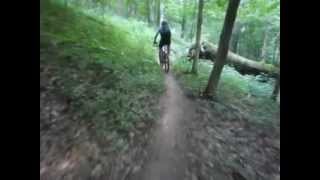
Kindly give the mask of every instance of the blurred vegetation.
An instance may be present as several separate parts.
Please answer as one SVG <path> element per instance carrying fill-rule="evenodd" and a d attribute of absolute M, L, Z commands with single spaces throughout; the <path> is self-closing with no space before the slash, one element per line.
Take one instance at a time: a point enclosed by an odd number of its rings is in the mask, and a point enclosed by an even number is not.
<path fill-rule="evenodd" d="M 53 90 L 57 91 L 71 99 L 72 107 L 72 111 L 78 114 L 82 123 L 88 123 L 93 124 L 94 130 L 101 139 L 111 135 L 117 136 L 119 141 L 114 143 L 124 142 L 130 130 L 138 123 L 142 122 L 147 124 L 158 118 L 158 112 L 155 106 L 157 105 L 159 97 L 164 90 L 163 83 L 163 76 L 155 60 L 154 51 L 151 45 L 153 31 L 145 27 L 143 23 L 133 20 L 129 21 L 116 16 L 99 16 L 91 11 L 85 11 L 76 7 L 66 7 L 60 3 L 45 1 L 41 5 L 44 10 L 41 11 L 40 24 L 40 66 L 46 67 L 53 83 Z"/>
<path fill-rule="evenodd" d="M 278 122 L 274 118 L 279 112 L 279 107 L 277 103 L 270 99 L 273 88 L 274 80 L 269 80 L 269 82 L 260 82 L 257 77 L 250 75 L 243 76 L 237 72 L 233 67 L 225 66 L 223 70 L 218 89 L 219 103 L 225 104 L 229 107 L 235 106 L 241 109 L 241 111 L 248 113 L 248 117 L 255 123 L 267 125 L 274 125 Z M 176 60 L 173 67 L 174 71 L 178 78 L 182 83 L 182 85 L 194 95 L 196 96 L 200 95 L 207 84 L 209 76 L 208 75 L 212 68 L 212 63 L 207 61 L 200 61 L 198 66 L 199 70 L 198 75 L 190 73 L 192 62 L 187 61 L 185 57 L 181 57 Z"/>
<path fill-rule="evenodd" d="M 79 114 L 84 123 L 92 123 L 99 137 L 116 136 L 120 139 L 117 144 L 125 144 L 125 139 L 132 128 L 140 122 L 148 123 L 158 118 L 159 114 L 155 107 L 159 96 L 164 92 L 163 77 L 155 58 L 156 48 L 151 47 L 156 26 L 156 0 L 45 0 L 40 2 L 40 65 L 50 67 L 50 76 L 53 77 L 54 90 L 61 92 L 72 100 L 72 110 Z M 231 50 L 242 56 L 259 61 L 264 60 L 269 63 L 279 64 L 280 24 L 279 0 L 242 0 L 230 44 Z M 199 63 L 199 76 L 185 74 L 191 67 L 191 63 L 185 60 L 186 46 L 195 42 L 195 33 L 197 9 L 197 0 L 161 0 L 161 13 L 164 19 L 168 19 L 172 32 L 173 42 L 172 46 L 178 53 L 173 62 L 173 69 L 185 87 L 191 89 L 195 93 L 203 90 L 207 82 L 212 65 L 204 62 Z M 274 82 L 262 83 L 258 81 L 252 76 L 242 76 L 231 68 L 226 66 L 222 75 L 218 91 L 222 101 L 226 104 L 233 104 L 243 108 L 251 109 L 250 113 L 253 117 L 270 119 L 278 110 L 276 103 L 268 99 L 272 91 Z M 205 0 L 202 39 L 218 44 L 220 34 L 226 10 L 227 0 Z"/>
<path fill-rule="evenodd" d="M 280 33 L 280 0 L 241 0 L 237 18 L 230 44 L 231 50 L 242 56 L 259 61 L 264 60 L 268 63 L 278 64 L 279 55 Z M 116 15 L 129 19 L 134 19 L 149 25 L 154 28 L 157 28 L 156 22 L 157 12 L 157 0 L 55 0 L 63 4 L 67 4 L 68 6 L 77 7 L 96 15 L 95 17 L 108 17 Z M 198 0 L 160 0 L 161 14 L 163 18 L 168 20 L 171 26 L 173 33 L 173 37 L 181 37 L 182 27 L 184 27 L 183 34 L 183 39 L 189 43 L 194 42 L 197 16 L 197 10 Z M 202 32 L 202 40 L 209 41 L 218 44 L 219 38 L 223 23 L 228 0 L 205 0 L 204 4 L 204 8 Z"/>

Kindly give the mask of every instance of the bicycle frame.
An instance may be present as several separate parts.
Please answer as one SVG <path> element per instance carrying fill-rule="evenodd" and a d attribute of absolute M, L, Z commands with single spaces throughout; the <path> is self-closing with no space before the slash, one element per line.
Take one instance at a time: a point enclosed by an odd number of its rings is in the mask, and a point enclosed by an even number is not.
<path fill-rule="evenodd" d="M 160 64 L 163 69 L 163 65 L 166 73 L 167 72 L 169 71 L 169 52 L 168 52 L 169 50 L 167 45 L 164 45 L 160 50 Z"/>

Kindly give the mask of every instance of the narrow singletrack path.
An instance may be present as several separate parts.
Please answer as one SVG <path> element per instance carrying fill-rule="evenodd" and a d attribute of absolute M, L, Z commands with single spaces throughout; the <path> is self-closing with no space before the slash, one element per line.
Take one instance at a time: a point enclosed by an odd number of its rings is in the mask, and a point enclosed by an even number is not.
<path fill-rule="evenodd" d="M 160 106 L 163 107 L 163 114 L 157 125 L 153 138 L 150 144 L 150 150 L 149 154 L 150 156 L 145 166 L 141 171 L 138 177 L 135 178 L 146 180 L 171 180 L 184 179 L 185 173 L 186 173 L 187 163 L 185 156 L 188 148 L 186 142 L 185 126 L 189 120 L 192 120 L 194 108 L 192 103 L 184 94 L 171 73 L 165 74 L 165 80 L 166 92 L 160 100 Z"/>

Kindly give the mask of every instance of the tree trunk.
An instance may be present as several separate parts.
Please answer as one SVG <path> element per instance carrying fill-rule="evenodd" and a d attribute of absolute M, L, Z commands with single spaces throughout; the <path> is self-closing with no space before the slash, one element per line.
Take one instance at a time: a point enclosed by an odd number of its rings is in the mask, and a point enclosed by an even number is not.
<path fill-rule="evenodd" d="M 131 13 L 131 6 L 129 5 L 128 4 L 126 14 L 126 18 L 129 18 Z"/>
<path fill-rule="evenodd" d="M 132 5 L 132 16 L 136 17 L 137 13 L 137 4 L 134 2 Z"/>
<path fill-rule="evenodd" d="M 150 1 L 152 0 L 146 0 L 146 6 L 147 10 L 146 8 L 147 14 L 147 21 L 150 26 L 151 24 L 151 18 L 150 13 L 151 15 L 150 11 L 151 13 L 150 6 Z"/>
<path fill-rule="evenodd" d="M 184 37 L 185 30 L 186 18 L 184 14 L 182 18 L 181 29 L 181 38 L 185 38 Z"/>
<path fill-rule="evenodd" d="M 235 53 L 239 52 L 238 51 L 238 44 L 239 40 L 240 32 L 236 34 L 235 35 L 232 41 L 232 42 L 231 46 L 232 45 L 231 51 L 233 51 Z"/>
<path fill-rule="evenodd" d="M 156 26 L 159 27 L 160 25 L 161 11 L 161 4 L 160 0 L 157 0 L 156 3 Z"/>
<path fill-rule="evenodd" d="M 119 3 L 117 4 L 118 14 L 121 16 L 125 16 L 123 17 L 127 16 L 128 10 L 126 7 L 127 7 L 127 5 L 126 0 L 120 0 L 116 1 Z"/>
<path fill-rule="evenodd" d="M 183 6 L 182 15 L 181 30 L 181 38 L 184 38 L 185 29 L 186 19 L 186 0 L 183 0 Z"/>
<path fill-rule="evenodd" d="M 160 4 L 160 24 L 161 22 L 161 21 L 165 19 L 166 9 L 165 5 L 164 4 Z"/>
<path fill-rule="evenodd" d="M 151 21 L 153 24 L 151 25 L 155 25 L 156 21 L 155 23 L 156 19 L 156 12 L 155 14 L 156 6 L 156 2 L 153 0 L 148 1 L 150 2 L 150 17 Z"/>
<path fill-rule="evenodd" d="M 271 98 L 275 100 L 279 103 L 280 101 L 280 70 L 279 72 L 279 76 L 278 74 L 277 79 L 275 85 L 274 90 L 272 94 L 272 97 Z M 280 66 L 280 57 L 279 55 L 278 64 L 279 62 L 279 68 Z M 280 46 L 279 48 L 279 53 L 280 51 Z"/>
<path fill-rule="evenodd" d="M 68 7 L 68 0 L 64 0 L 64 6 L 67 7 Z"/>
<path fill-rule="evenodd" d="M 198 68 L 198 61 L 200 49 L 200 45 L 201 31 L 202 22 L 203 16 L 202 18 L 203 12 L 202 12 L 203 10 L 204 2 L 203 0 L 199 0 L 198 13 L 197 27 L 196 40 L 196 51 L 195 58 L 194 58 L 191 72 L 197 74 Z"/>
<path fill-rule="evenodd" d="M 118 0 L 117 7 L 118 15 L 122 15 L 123 12 L 122 7 L 123 2 L 122 1 L 124 0 Z"/>
<path fill-rule="evenodd" d="M 278 58 L 278 46 L 276 43 L 274 52 L 273 57 L 273 63 L 275 64 L 278 62 L 276 62 Z"/>
<path fill-rule="evenodd" d="M 279 44 L 276 52 L 278 53 L 276 53 L 276 57 L 275 64 L 280 67 L 280 46 Z"/>
<path fill-rule="evenodd" d="M 276 100 L 279 105 L 280 103 L 280 86 L 279 89 L 278 94 Z"/>
<path fill-rule="evenodd" d="M 279 75 L 275 83 L 275 85 L 272 95 L 272 99 L 275 100 L 276 100 L 280 90 L 280 75 Z"/>
<path fill-rule="evenodd" d="M 222 32 L 220 36 L 218 51 L 217 55 L 217 59 L 215 63 L 209 79 L 208 84 L 205 90 L 204 94 L 207 96 L 211 97 L 211 96 L 215 97 L 216 95 L 216 91 L 221 74 L 221 73 L 226 62 L 226 58 L 228 53 L 229 42 L 233 27 L 235 21 L 240 0 L 229 0 L 229 1 L 225 18 L 223 27 Z"/>
<path fill-rule="evenodd" d="M 260 57 L 261 61 L 265 63 L 266 61 L 266 53 L 267 49 L 268 35 L 268 31 L 265 31 L 263 43 L 263 45 L 261 49 L 261 56 Z"/>
<path fill-rule="evenodd" d="M 277 63 L 280 68 L 280 44 L 278 47 L 277 59 L 278 59 Z"/>
<path fill-rule="evenodd" d="M 194 3 L 194 9 L 192 17 L 192 23 L 189 36 L 190 40 L 193 41 L 195 28 L 196 20 L 197 5 L 198 4 Z"/>
<path fill-rule="evenodd" d="M 276 61 L 278 57 L 277 58 L 278 52 L 279 49 L 278 49 L 280 42 L 279 44 L 280 40 L 280 32 L 278 32 L 278 33 L 275 40 L 274 45 L 275 49 L 274 47 L 273 60 L 274 63 Z"/>
<path fill-rule="evenodd" d="M 134 1 L 131 1 L 127 0 L 125 5 L 127 8 L 127 12 L 126 16 L 127 18 L 135 16 L 136 6 L 136 5 Z"/>
<path fill-rule="evenodd" d="M 230 46 L 231 46 L 230 49 L 232 52 L 237 53 L 238 51 L 238 47 L 239 39 L 241 31 L 242 25 L 240 23 L 236 23 L 234 29 L 234 30 L 231 37 Z"/>

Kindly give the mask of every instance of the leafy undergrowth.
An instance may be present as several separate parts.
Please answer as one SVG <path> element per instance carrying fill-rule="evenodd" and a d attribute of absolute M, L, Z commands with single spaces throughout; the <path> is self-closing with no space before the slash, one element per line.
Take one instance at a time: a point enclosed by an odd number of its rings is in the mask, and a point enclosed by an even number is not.
<path fill-rule="evenodd" d="M 268 83 L 264 83 L 257 81 L 256 77 L 248 75 L 243 76 L 229 66 L 225 66 L 223 70 L 219 85 L 217 94 L 220 102 L 230 107 L 233 107 L 243 112 L 247 113 L 248 119 L 253 120 L 254 123 L 265 124 L 276 126 L 279 122 L 275 119 L 279 119 L 279 107 L 277 103 L 270 99 L 273 88 L 274 81 L 270 80 Z M 212 68 L 212 64 L 205 60 L 200 60 L 198 67 L 198 75 L 194 75 L 189 73 L 191 69 L 192 63 L 183 58 L 176 60 L 173 66 L 173 70 L 180 80 L 183 85 L 184 86 L 195 95 L 199 95 L 205 88 Z"/>
<path fill-rule="evenodd" d="M 99 139 L 111 139 L 116 140 L 113 147 L 115 151 L 126 148 L 125 143 L 131 130 L 140 124 L 144 125 L 151 124 L 153 120 L 157 119 L 159 115 L 156 108 L 157 102 L 164 89 L 163 84 L 163 76 L 154 59 L 154 51 L 150 44 L 152 38 L 151 31 L 138 22 L 132 21 L 127 21 L 117 17 L 109 17 L 99 18 L 83 12 L 79 9 L 73 8 L 66 8 L 58 4 L 53 4 L 48 1 L 44 1 L 41 5 L 43 10 L 40 13 L 40 70 L 41 76 L 48 76 L 48 80 L 43 80 L 45 85 L 54 91 L 66 97 L 70 102 L 70 111 L 77 115 L 79 123 L 91 124 L 95 133 Z"/>

